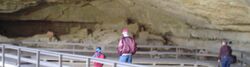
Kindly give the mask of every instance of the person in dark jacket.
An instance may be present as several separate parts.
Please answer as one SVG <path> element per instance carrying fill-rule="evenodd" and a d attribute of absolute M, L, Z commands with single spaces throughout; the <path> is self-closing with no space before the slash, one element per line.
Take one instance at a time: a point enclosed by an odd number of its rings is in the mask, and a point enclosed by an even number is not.
<path fill-rule="evenodd" d="M 132 54 L 133 56 L 136 52 L 137 48 L 137 46 L 133 37 L 129 36 L 128 31 L 127 27 L 126 29 L 125 27 L 122 32 L 123 36 L 120 40 L 118 46 L 117 51 L 120 57 L 119 60 L 121 62 L 132 63 Z"/>
<path fill-rule="evenodd" d="M 232 59 L 231 58 L 232 50 L 230 46 L 228 44 L 230 43 L 226 40 L 223 40 L 222 42 L 222 46 L 221 46 L 218 58 L 218 62 L 220 62 L 222 67 L 230 67 L 231 61 Z"/>

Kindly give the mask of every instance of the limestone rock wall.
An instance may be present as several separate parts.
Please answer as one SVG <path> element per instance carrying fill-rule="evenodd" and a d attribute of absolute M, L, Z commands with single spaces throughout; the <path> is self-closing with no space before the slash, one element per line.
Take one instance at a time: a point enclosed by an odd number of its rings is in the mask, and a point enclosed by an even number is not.
<path fill-rule="evenodd" d="M 23 9 L 34 6 L 36 6 L 42 2 L 41 0 L 0 0 L 0 13 L 11 13 L 16 12 Z"/>
<path fill-rule="evenodd" d="M 11 42 L 15 40 L 13 39 L 11 39 L 4 36 L 0 36 L 0 42 Z"/>
<path fill-rule="evenodd" d="M 93 38 L 96 42 L 108 44 L 117 42 L 120 35 L 120 31 L 123 27 L 127 27 L 131 30 L 133 35 L 137 38 L 138 43 L 143 44 L 161 44 L 193 46 L 211 48 L 219 48 L 221 39 L 228 39 L 233 42 L 232 47 L 235 49 L 250 51 L 248 48 L 250 48 L 250 30 L 249 21 L 250 16 L 249 9 L 250 5 L 248 0 L 183 0 L 88 0 L 80 1 L 76 0 L 72 1 L 66 0 L 61 1 L 57 0 L 47 0 L 47 3 L 45 3 L 37 9 L 24 11 L 11 14 L 0 14 L 0 20 L 38 20 L 61 21 L 69 22 L 74 21 L 74 22 L 93 23 L 98 23 L 93 27 L 93 31 L 81 38 Z M 70 34 L 69 34 L 61 37 L 75 37 Z M 84 33 L 80 33 L 84 35 Z M 108 40 L 104 39 L 108 38 Z"/>

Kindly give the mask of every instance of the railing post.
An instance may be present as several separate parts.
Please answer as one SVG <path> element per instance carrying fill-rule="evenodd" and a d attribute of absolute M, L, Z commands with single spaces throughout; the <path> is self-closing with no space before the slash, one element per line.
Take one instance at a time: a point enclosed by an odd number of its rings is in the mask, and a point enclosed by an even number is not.
<path fill-rule="evenodd" d="M 75 45 L 73 45 L 73 53 L 75 56 Z"/>
<path fill-rule="evenodd" d="M 112 67 L 117 67 L 117 63 L 114 63 Z"/>
<path fill-rule="evenodd" d="M 155 54 L 150 54 L 150 58 L 154 58 L 155 56 Z M 153 52 L 153 48 L 151 46 L 150 51 L 151 52 Z"/>
<path fill-rule="evenodd" d="M 184 67 L 184 64 L 180 64 L 180 67 Z"/>
<path fill-rule="evenodd" d="M 180 52 L 179 54 L 180 51 L 178 47 L 176 47 L 176 59 L 178 59 Z"/>
<path fill-rule="evenodd" d="M 5 45 L 2 45 L 2 67 L 5 67 Z"/>
<path fill-rule="evenodd" d="M 194 63 L 194 67 L 198 67 L 198 66 L 197 62 L 195 65 Z"/>
<path fill-rule="evenodd" d="M 90 67 L 90 58 L 87 58 L 86 63 L 86 67 Z"/>
<path fill-rule="evenodd" d="M 156 66 L 156 63 L 152 63 L 152 66 Z"/>
<path fill-rule="evenodd" d="M 18 54 L 17 58 L 18 56 L 17 63 L 17 67 L 21 67 L 21 48 L 18 48 L 17 51 L 17 56 Z"/>
<path fill-rule="evenodd" d="M 63 57 L 60 53 L 59 58 L 59 62 L 58 60 L 59 64 L 59 67 L 62 67 L 62 57 Z"/>
<path fill-rule="evenodd" d="M 40 51 L 37 51 L 36 55 L 37 61 L 36 67 L 40 67 Z"/>
<path fill-rule="evenodd" d="M 198 59 L 198 50 L 199 49 L 195 48 L 195 56 L 194 54 L 195 57 L 196 62 Z"/>
<path fill-rule="evenodd" d="M 244 59 L 243 52 L 240 52 L 240 57 L 242 60 L 241 61 L 241 65 L 240 63 L 241 67 L 243 67 Z"/>

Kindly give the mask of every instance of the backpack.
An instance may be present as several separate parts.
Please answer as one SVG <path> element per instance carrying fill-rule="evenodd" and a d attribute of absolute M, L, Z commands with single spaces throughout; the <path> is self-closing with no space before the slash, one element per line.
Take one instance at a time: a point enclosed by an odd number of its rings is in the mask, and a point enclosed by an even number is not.
<path fill-rule="evenodd" d="M 231 64 L 233 64 L 237 62 L 237 57 L 235 55 L 231 55 Z"/>

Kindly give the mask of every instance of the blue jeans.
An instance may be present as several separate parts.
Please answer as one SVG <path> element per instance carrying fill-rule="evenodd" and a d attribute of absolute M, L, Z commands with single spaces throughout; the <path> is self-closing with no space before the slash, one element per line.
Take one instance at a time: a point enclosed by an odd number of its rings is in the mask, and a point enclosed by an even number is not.
<path fill-rule="evenodd" d="M 128 63 L 132 63 L 132 55 L 122 55 L 121 57 L 120 55 L 119 61 L 122 62 Z"/>
<path fill-rule="evenodd" d="M 225 57 L 221 57 L 221 66 L 224 67 L 230 67 L 231 61 L 231 57 L 229 56 L 223 56 Z"/>

